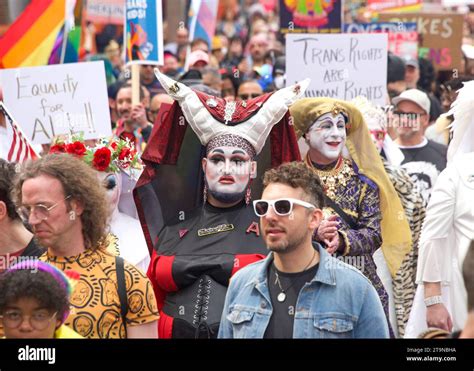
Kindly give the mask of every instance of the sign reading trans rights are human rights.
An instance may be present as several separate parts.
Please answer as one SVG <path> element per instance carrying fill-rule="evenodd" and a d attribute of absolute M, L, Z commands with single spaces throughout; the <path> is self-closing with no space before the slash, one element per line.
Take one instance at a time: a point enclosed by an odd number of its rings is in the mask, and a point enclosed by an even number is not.
<path fill-rule="evenodd" d="M 305 93 L 305 97 L 331 97 L 346 100 L 350 100 L 360 95 L 379 105 L 386 105 L 387 51 L 387 34 L 337 34 L 333 35 L 311 34 L 287 34 L 286 39 L 286 71 L 287 75 L 286 82 L 287 86 L 291 85 L 308 77 L 311 78 L 311 83 Z"/>

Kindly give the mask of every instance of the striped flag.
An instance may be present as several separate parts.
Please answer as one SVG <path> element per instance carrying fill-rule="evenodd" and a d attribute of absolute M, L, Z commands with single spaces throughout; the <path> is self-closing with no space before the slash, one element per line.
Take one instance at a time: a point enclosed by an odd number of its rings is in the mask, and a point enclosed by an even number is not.
<path fill-rule="evenodd" d="M 20 127 L 16 124 L 13 118 L 7 110 L 3 102 L 0 102 L 0 110 L 3 114 L 5 118 L 6 123 L 11 125 L 12 133 L 12 141 L 7 157 L 7 161 L 12 162 L 21 163 L 29 159 L 35 159 L 40 157 L 35 151 L 31 145 L 28 139 L 22 131 Z"/>
<path fill-rule="evenodd" d="M 193 40 L 197 38 L 201 38 L 207 41 L 210 49 L 212 40 L 215 34 L 217 20 L 218 0 L 192 0 L 191 3 L 189 13 L 189 26 L 190 40 Z"/>
<path fill-rule="evenodd" d="M 11 24 L 0 40 L 0 68 L 16 68 L 21 67 L 47 65 L 55 44 L 57 37 L 64 25 L 66 17 L 66 4 L 69 4 L 70 0 L 32 0 L 16 20 Z"/>

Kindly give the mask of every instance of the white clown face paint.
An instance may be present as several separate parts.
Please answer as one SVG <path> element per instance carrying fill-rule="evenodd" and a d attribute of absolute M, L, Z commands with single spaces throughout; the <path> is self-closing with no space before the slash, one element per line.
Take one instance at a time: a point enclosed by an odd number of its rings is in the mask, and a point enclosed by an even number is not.
<path fill-rule="evenodd" d="M 120 174 L 110 173 L 103 172 L 97 171 L 97 176 L 102 185 L 105 189 L 107 194 L 107 198 L 109 206 L 109 215 L 112 215 L 117 208 L 119 202 L 121 190 L 121 178 Z"/>
<path fill-rule="evenodd" d="M 307 132 L 306 137 L 307 142 L 311 149 L 317 151 L 320 157 L 324 159 L 325 161 L 330 162 L 337 160 L 341 153 L 346 141 L 346 123 L 343 115 L 339 113 L 335 116 L 330 113 L 326 113 L 317 119 Z"/>
<path fill-rule="evenodd" d="M 205 173 L 206 181 L 210 192 L 217 194 L 231 195 L 235 195 L 244 193 L 251 177 L 252 179 L 256 174 L 256 162 L 252 161 L 248 153 L 242 149 L 237 147 L 224 146 L 215 148 L 208 154 L 207 158 L 203 158 L 203 169 Z"/>

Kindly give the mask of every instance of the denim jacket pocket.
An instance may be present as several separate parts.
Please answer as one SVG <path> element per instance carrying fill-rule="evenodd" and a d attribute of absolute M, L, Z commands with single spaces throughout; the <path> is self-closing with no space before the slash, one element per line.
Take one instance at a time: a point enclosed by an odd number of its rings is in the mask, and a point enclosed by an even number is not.
<path fill-rule="evenodd" d="M 344 316 L 334 316 L 329 315 L 325 316 L 316 316 L 314 319 L 314 325 L 316 338 L 352 338 L 353 336 L 354 325 L 353 320 L 348 317 Z"/>
<path fill-rule="evenodd" d="M 255 313 L 251 311 L 247 310 L 236 309 L 232 309 L 230 313 L 226 317 L 228 321 L 232 324 L 234 338 L 248 338 L 252 337 L 252 320 Z"/>

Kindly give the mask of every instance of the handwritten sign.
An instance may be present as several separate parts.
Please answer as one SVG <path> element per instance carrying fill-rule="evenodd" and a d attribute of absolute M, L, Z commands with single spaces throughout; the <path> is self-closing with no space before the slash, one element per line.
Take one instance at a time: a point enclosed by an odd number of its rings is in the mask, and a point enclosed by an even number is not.
<path fill-rule="evenodd" d="M 311 84 L 304 94 L 308 97 L 331 97 L 346 100 L 350 100 L 360 95 L 364 96 L 375 104 L 386 105 L 387 51 L 387 34 L 347 34 L 333 35 L 311 34 L 287 34 L 286 39 L 287 86 L 308 77 L 311 77 Z"/>
<path fill-rule="evenodd" d="M 108 24 L 123 25 L 124 14 L 125 6 L 125 0 L 87 0 L 86 20 L 94 23 L 103 24 Z"/>
<path fill-rule="evenodd" d="M 163 65 L 164 58 L 163 55 L 163 31 L 162 4 L 161 0 L 136 0 L 126 2 L 126 13 L 124 31 L 124 44 L 126 47 L 125 59 L 126 63 Z"/>
<path fill-rule="evenodd" d="M 76 63 L 14 69 L 7 69 L 0 71 L 0 83 L 3 88 L 5 102 L 30 141 L 35 144 L 50 143 L 55 136 L 65 134 L 83 133 L 85 139 L 91 139 L 112 136 L 104 65 L 102 60 L 94 62 Z"/>
<path fill-rule="evenodd" d="M 420 42 L 418 52 L 419 57 L 426 58 L 432 61 L 435 68 L 439 70 L 446 70 L 456 68 L 460 68 L 461 64 L 462 56 L 461 46 L 462 42 L 463 22 L 463 15 L 446 13 L 441 14 L 427 13 L 412 13 L 408 14 L 398 13 L 380 13 L 379 20 L 383 22 L 414 22 L 418 24 L 417 28 L 420 35 Z"/>
<path fill-rule="evenodd" d="M 344 31 L 348 33 L 388 33 L 388 47 L 389 51 L 398 56 L 403 57 L 409 56 L 415 59 L 418 59 L 418 40 L 417 23 L 400 23 L 381 22 L 379 23 L 352 23 L 344 25 Z"/>

